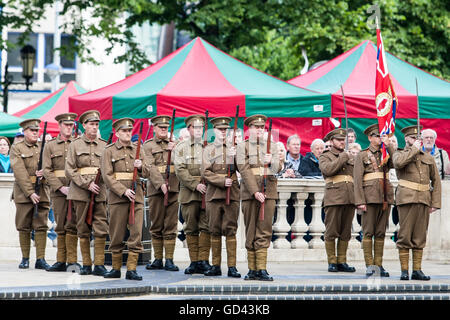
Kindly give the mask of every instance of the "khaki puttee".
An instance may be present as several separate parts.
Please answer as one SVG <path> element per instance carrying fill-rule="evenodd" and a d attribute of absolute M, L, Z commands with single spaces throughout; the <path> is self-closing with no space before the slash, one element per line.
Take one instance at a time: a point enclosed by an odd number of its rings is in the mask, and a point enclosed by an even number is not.
<path fill-rule="evenodd" d="M 353 177 L 349 175 L 337 175 L 335 176 L 326 178 L 325 181 L 327 183 L 331 183 L 335 184 L 337 183 L 344 182 L 349 183 L 349 182 L 353 183 Z"/>
<path fill-rule="evenodd" d="M 407 180 L 401 179 L 398 181 L 398 185 L 414 190 L 423 192 L 426 191 L 430 191 L 430 185 L 428 184 L 421 184 L 414 182 L 409 181 Z"/>

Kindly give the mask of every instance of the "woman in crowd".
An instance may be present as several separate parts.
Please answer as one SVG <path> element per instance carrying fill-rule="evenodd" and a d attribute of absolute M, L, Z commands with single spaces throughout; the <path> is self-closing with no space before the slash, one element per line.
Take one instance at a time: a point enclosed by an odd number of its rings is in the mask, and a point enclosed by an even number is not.
<path fill-rule="evenodd" d="M 299 171 L 302 176 L 322 176 L 321 172 L 319 168 L 319 163 L 318 159 L 323 152 L 325 148 L 325 144 L 323 140 L 319 139 L 316 139 L 312 141 L 310 148 L 312 150 L 306 154 L 304 158 L 300 161 Z"/>
<path fill-rule="evenodd" d="M 10 149 L 10 143 L 7 137 L 0 136 L 0 173 L 12 173 L 12 169 L 10 165 L 10 157 L 9 153 Z"/>

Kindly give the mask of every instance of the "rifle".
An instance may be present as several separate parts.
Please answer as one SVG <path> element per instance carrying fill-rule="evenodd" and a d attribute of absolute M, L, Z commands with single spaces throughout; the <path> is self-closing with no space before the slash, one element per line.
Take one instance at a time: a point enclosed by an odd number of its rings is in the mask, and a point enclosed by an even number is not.
<path fill-rule="evenodd" d="M 239 105 L 237 105 L 236 109 L 236 113 L 234 122 L 233 133 L 232 142 L 233 148 L 236 144 L 236 137 L 237 125 L 239 113 Z M 226 205 L 228 205 L 230 204 L 230 200 L 231 186 L 228 186 L 226 192 Z M 230 178 L 231 178 L 231 169 L 233 164 L 229 163 L 228 165 L 227 172 L 227 177 Z"/>
<path fill-rule="evenodd" d="M 43 156 L 43 152 L 46 140 L 45 137 L 46 137 L 47 121 L 45 121 L 41 144 L 40 155 L 38 162 L 38 166 L 37 171 L 40 171 L 42 168 Z M 40 191 L 41 184 L 40 183 L 41 178 L 36 177 L 36 180 L 34 188 L 37 195 L 39 195 Z M 34 217 L 38 217 L 38 203 L 37 203 L 35 204 L 34 205 Z"/>
<path fill-rule="evenodd" d="M 346 104 L 345 97 L 342 85 L 340 86 L 343 99 L 345 115 L 346 129 L 345 147 L 345 151 L 348 151 L 348 124 L 347 109 Z"/>
<path fill-rule="evenodd" d="M 168 153 L 167 163 L 166 167 L 165 178 L 165 183 L 167 187 L 167 191 L 164 196 L 164 205 L 166 208 L 169 204 L 169 180 L 170 174 L 171 158 L 172 150 L 169 150 Z M 172 142 L 173 140 L 173 133 L 174 129 L 175 117 L 176 109 L 173 109 L 172 121 L 171 122 L 170 136 L 169 141 Z"/>
<path fill-rule="evenodd" d="M 261 187 L 261 191 L 265 196 L 267 181 L 267 172 L 268 164 L 264 163 L 264 170 L 263 181 Z M 271 137 L 272 123 L 272 119 L 269 120 L 269 125 L 267 143 L 267 149 L 266 154 L 270 153 L 271 145 Z M 261 203 L 259 214 L 259 220 L 262 221 L 264 220 L 264 213 L 265 201 Z"/>
<path fill-rule="evenodd" d="M 208 110 L 206 110 L 205 115 L 205 119 L 204 138 L 203 147 L 204 149 L 207 145 L 208 126 Z M 202 201 L 201 208 L 204 209 L 206 208 L 206 203 L 205 194 L 202 194 Z M 206 185 L 206 182 L 204 178 L 202 178 L 201 181 L 201 183 Z"/>
<path fill-rule="evenodd" d="M 92 225 L 93 213 L 93 209 L 95 201 L 95 193 L 91 191 L 90 196 L 90 201 L 88 210 L 86 218 L 86 220 L 85 220 L 88 225 Z M 97 186 L 98 185 L 100 180 L 101 175 L 101 171 L 99 166 L 94 182 Z M 111 144 L 113 136 L 113 132 L 111 132 L 109 138 L 107 142 L 107 145 Z"/>
<path fill-rule="evenodd" d="M 149 140 L 148 139 L 148 137 L 150 133 L 152 125 L 151 120 L 151 119 L 148 120 L 149 126 L 145 137 L 145 141 Z"/>
<path fill-rule="evenodd" d="M 129 217 L 128 224 L 130 225 L 134 225 L 135 221 L 135 201 L 131 201 L 130 206 Z M 138 144 L 136 149 L 136 153 L 135 160 L 139 160 L 141 144 L 142 133 L 143 127 L 143 122 L 140 123 L 139 133 Z M 134 192 L 136 192 L 137 188 L 137 181 L 136 183 L 137 177 L 137 167 L 134 167 L 132 184 L 130 189 Z"/>
<path fill-rule="evenodd" d="M 68 206 L 67 217 L 67 221 L 72 221 L 72 200 L 68 200 Z M 76 121 L 75 120 L 74 127 L 74 138 L 77 138 L 78 136 L 78 125 Z"/>

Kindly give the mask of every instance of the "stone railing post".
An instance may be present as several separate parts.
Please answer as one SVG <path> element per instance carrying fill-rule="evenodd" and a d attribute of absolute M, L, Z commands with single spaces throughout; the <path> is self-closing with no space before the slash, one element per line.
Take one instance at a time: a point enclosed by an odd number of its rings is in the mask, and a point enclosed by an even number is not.
<path fill-rule="evenodd" d="M 308 198 L 309 194 L 304 192 L 300 192 L 296 194 L 296 200 L 294 204 L 295 214 L 294 221 L 291 226 L 292 233 L 295 237 L 291 242 L 291 248 L 296 249 L 308 249 L 308 242 L 303 238 L 308 230 L 308 226 L 305 221 L 304 214 L 305 205 L 304 202 Z"/>
<path fill-rule="evenodd" d="M 273 230 L 274 234 L 277 238 L 272 245 L 276 249 L 281 249 L 290 248 L 291 246 L 289 242 L 286 237 L 291 228 L 287 221 L 287 211 L 286 213 L 287 206 L 287 202 L 291 196 L 291 192 L 279 192 L 279 199 L 277 203 L 277 217 L 276 221 L 273 225 Z"/>
<path fill-rule="evenodd" d="M 324 195 L 324 190 L 320 191 L 316 191 L 314 194 L 312 206 L 312 220 L 309 228 L 309 232 L 312 237 L 309 243 L 309 248 L 314 249 L 320 248 L 324 248 L 324 242 L 320 239 L 325 230 L 325 226 L 322 220 L 322 203 Z"/>

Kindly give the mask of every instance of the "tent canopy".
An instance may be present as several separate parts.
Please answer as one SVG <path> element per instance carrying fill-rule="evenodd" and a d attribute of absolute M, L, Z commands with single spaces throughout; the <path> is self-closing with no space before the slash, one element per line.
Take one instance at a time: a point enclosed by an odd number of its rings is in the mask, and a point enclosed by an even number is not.
<path fill-rule="evenodd" d="M 285 140 L 289 134 L 296 133 L 302 134 L 297 127 L 294 132 L 285 131 L 285 125 L 292 120 L 287 118 L 310 118 L 309 123 L 315 118 L 326 119 L 331 117 L 331 99 L 330 95 L 299 88 L 259 71 L 226 54 L 200 38 L 196 38 L 160 61 L 114 84 L 82 95 L 71 97 L 69 101 L 71 111 L 79 114 L 90 109 L 100 110 L 102 120 L 101 129 L 105 132 L 111 131 L 111 121 L 124 117 L 131 117 L 135 119 L 148 119 L 161 114 L 171 115 L 173 108 L 176 108 L 176 116 L 182 118 L 192 114 L 203 113 L 208 109 L 210 117 L 222 115 L 234 117 L 236 105 L 240 106 L 239 117 L 243 117 L 261 113 L 274 119 L 274 129 L 280 129 L 280 139 Z M 323 137 L 323 126 L 318 126 L 312 138 Z M 144 133 L 148 127 L 148 121 L 144 120 Z M 184 126 L 182 122 L 177 121 L 176 127 Z"/>
<path fill-rule="evenodd" d="M 73 81 L 71 81 L 63 87 L 32 105 L 14 114 L 15 115 L 27 119 L 36 118 L 41 119 L 41 129 L 43 129 L 44 123 L 47 120 L 47 132 L 54 136 L 59 133 L 59 129 L 57 121 L 55 120 L 55 116 L 62 113 L 69 112 L 69 97 L 81 94 L 88 92 Z"/>
<path fill-rule="evenodd" d="M 2 112 L 0 112 L 0 136 L 10 137 L 14 137 L 16 133 L 20 131 L 21 127 L 20 127 L 19 123 L 26 119 L 18 117 Z"/>
<path fill-rule="evenodd" d="M 368 124 L 375 123 L 377 115 L 375 104 L 376 50 L 376 45 L 367 39 L 353 48 L 315 69 L 288 81 L 291 84 L 320 92 L 332 94 L 332 117 L 345 118 L 345 113 L 340 85 L 342 85 L 347 107 L 348 118 L 353 118 L 352 124 L 360 137 L 364 137 L 362 133 L 365 127 L 357 125 L 361 123 Z M 386 52 L 387 65 L 398 100 L 397 119 L 405 119 L 404 123 L 412 125 L 417 123 L 417 107 L 416 78 L 418 85 L 421 124 L 426 128 L 432 128 L 438 132 L 439 146 L 450 149 L 450 130 L 448 124 L 450 124 L 450 83 L 432 75 Z M 432 127 L 436 123 L 435 119 L 442 119 L 446 126 Z M 398 142 L 403 145 L 403 137 Z M 361 120 L 370 118 L 374 121 Z M 366 145 L 365 138 L 361 144 Z"/>

